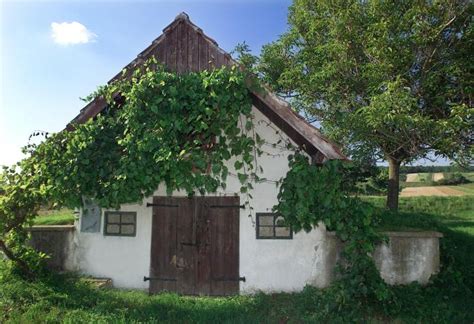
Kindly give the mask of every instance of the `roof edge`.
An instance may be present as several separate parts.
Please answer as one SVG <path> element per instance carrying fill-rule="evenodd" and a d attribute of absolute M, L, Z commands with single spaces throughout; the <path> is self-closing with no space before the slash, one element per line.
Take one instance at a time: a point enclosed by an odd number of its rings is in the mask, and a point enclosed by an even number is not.
<path fill-rule="evenodd" d="M 272 113 L 276 114 L 282 123 L 294 130 L 307 144 L 312 146 L 324 156 L 317 159 L 321 162 L 332 159 L 348 160 L 348 158 L 342 153 L 337 145 L 322 135 L 318 129 L 309 123 L 292 109 L 289 103 L 272 92 L 268 86 L 264 85 L 262 90 L 253 90 L 249 87 L 252 94 L 272 110 Z M 182 23 L 185 23 L 204 38 L 204 40 L 217 49 L 217 51 L 226 56 L 231 65 L 239 65 L 239 63 L 232 58 L 231 55 L 219 47 L 216 41 L 204 34 L 201 28 L 192 23 L 187 13 L 181 12 L 174 20 L 163 29 L 163 34 L 154 39 L 151 44 L 137 55 L 137 57 L 128 64 L 107 83 L 109 84 L 121 77 L 123 69 L 132 69 L 143 63 L 148 57 L 165 38 L 168 33 Z M 74 124 L 83 123 L 99 114 L 107 104 L 104 98 L 98 97 L 87 104 L 71 122 L 67 124 L 66 129 L 70 130 L 74 129 Z M 311 149 L 307 147 L 306 150 Z"/>

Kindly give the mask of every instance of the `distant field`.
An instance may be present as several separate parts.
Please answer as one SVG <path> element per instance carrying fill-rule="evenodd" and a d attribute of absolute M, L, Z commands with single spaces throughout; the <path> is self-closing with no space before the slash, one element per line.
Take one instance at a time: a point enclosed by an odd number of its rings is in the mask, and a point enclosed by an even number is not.
<path fill-rule="evenodd" d="M 436 186 L 438 181 L 446 179 L 450 179 L 454 174 L 460 174 L 470 181 L 474 183 L 474 172 L 442 172 L 432 173 L 426 172 L 424 173 L 414 173 L 402 174 L 401 177 L 402 181 L 400 182 L 401 188 L 416 187 Z M 469 189 L 460 189 L 460 191 L 467 193 L 471 193 Z M 454 187 L 450 184 L 449 187 Z M 457 186 L 455 186 L 456 191 L 458 186 Z M 459 186 L 466 186 L 464 184 Z"/>
<path fill-rule="evenodd" d="M 438 172 L 436 173 L 411 173 L 405 174 L 406 178 L 405 182 L 418 182 L 437 181 L 443 179 L 447 179 L 451 177 L 452 175 L 456 174 L 460 174 L 467 178 L 469 180 L 474 182 L 474 172 Z"/>
<path fill-rule="evenodd" d="M 408 187 L 403 189 L 400 195 L 402 197 L 428 196 L 461 196 L 466 195 L 466 193 L 457 189 L 457 186 L 423 186 L 421 187 Z"/>

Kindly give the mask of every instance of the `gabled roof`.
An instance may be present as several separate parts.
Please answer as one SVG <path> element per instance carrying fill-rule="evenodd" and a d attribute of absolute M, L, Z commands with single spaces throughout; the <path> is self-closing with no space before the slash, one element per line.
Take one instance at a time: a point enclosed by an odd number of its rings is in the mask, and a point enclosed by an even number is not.
<path fill-rule="evenodd" d="M 216 41 L 205 35 L 201 29 L 191 22 L 186 13 L 180 13 L 173 22 L 163 29 L 163 34 L 157 38 L 131 62 L 125 67 L 129 72 L 153 56 L 170 70 L 183 73 L 235 65 L 239 64 L 232 59 L 230 55 L 219 47 Z M 307 122 L 299 115 L 291 109 L 290 105 L 269 90 L 265 89 L 261 91 L 251 91 L 253 105 L 258 109 L 289 136 L 293 141 L 302 147 L 318 163 L 332 159 L 347 159 L 336 145 L 324 137 L 319 130 Z M 68 124 L 67 128 L 71 129 L 75 123 L 83 123 L 97 115 L 107 106 L 103 98 L 98 97 L 84 107 L 76 117 Z M 121 71 L 108 82 L 108 84 L 121 77 Z"/>

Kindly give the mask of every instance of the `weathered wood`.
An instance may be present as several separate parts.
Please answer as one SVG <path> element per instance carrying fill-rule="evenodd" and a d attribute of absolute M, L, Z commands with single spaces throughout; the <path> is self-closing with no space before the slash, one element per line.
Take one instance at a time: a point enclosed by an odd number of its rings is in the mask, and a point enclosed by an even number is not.
<path fill-rule="evenodd" d="M 196 217 L 197 223 L 196 239 L 199 244 L 196 252 L 197 256 L 196 260 L 197 264 L 196 269 L 196 290 L 200 294 L 207 295 L 211 295 L 211 274 L 210 251 L 211 247 L 210 232 L 209 207 L 208 199 L 200 197 L 197 200 L 197 213 Z"/>
<path fill-rule="evenodd" d="M 239 290 L 239 218 L 240 208 L 209 208 L 211 251 L 210 262 L 211 274 L 211 295 L 228 295 L 237 294 Z M 217 197 L 208 199 L 213 206 L 238 206 L 240 203 L 239 197 Z"/>
<path fill-rule="evenodd" d="M 196 270 L 195 266 L 196 240 L 195 204 L 194 199 L 186 198 L 173 198 L 178 202 L 178 223 L 176 236 L 178 241 L 176 264 L 177 278 L 177 292 L 181 294 L 190 295 L 195 295 L 195 274 Z"/>
<path fill-rule="evenodd" d="M 166 61 L 165 63 L 166 67 L 172 71 L 176 71 L 177 63 L 177 40 L 178 32 L 177 28 L 173 28 L 175 29 L 170 29 L 166 34 Z"/>
<path fill-rule="evenodd" d="M 176 71 L 179 73 L 184 73 L 189 71 L 188 62 L 188 37 L 187 28 L 188 30 L 187 24 L 183 23 L 178 24 L 177 37 L 177 64 Z"/>
<path fill-rule="evenodd" d="M 150 293 L 168 290 L 189 295 L 230 295 L 239 293 L 239 197 L 217 197 L 169 198 L 155 197 L 153 203 L 162 206 L 154 206 L 153 213 L 151 261 L 150 278 Z M 235 208 L 221 208 L 217 206 L 238 206 Z M 163 205 L 179 207 L 163 207 Z M 157 280 L 160 278 L 168 280 Z"/>
<path fill-rule="evenodd" d="M 153 206 L 152 230 L 151 245 L 150 268 L 150 277 L 151 277 L 149 289 L 150 293 L 157 293 L 161 291 L 177 291 L 176 281 L 162 280 L 158 279 L 177 279 L 177 270 L 175 266 L 177 255 L 177 239 L 176 235 L 177 231 L 178 207 L 165 207 Z M 153 204 L 172 205 L 174 202 L 173 198 L 163 197 L 153 197 Z"/>
<path fill-rule="evenodd" d="M 199 71 L 199 39 L 198 35 L 194 29 L 188 26 L 187 30 L 188 48 L 188 65 L 187 65 L 190 72 L 195 72 Z"/>
<path fill-rule="evenodd" d="M 207 70 L 209 67 L 209 45 L 201 34 L 198 34 L 198 38 L 199 56 L 199 66 L 198 68 L 201 72 L 201 70 Z"/>
<path fill-rule="evenodd" d="M 218 58 L 219 54 L 216 46 L 209 46 L 208 52 L 209 68 L 210 69 L 215 69 L 219 67 L 218 64 Z"/>
<path fill-rule="evenodd" d="M 153 55 L 159 63 L 164 64 L 166 63 L 166 48 L 165 44 L 166 42 L 165 37 L 166 36 L 162 35 L 162 40 L 159 41 L 161 42 L 160 46 L 156 46 L 153 50 Z"/>

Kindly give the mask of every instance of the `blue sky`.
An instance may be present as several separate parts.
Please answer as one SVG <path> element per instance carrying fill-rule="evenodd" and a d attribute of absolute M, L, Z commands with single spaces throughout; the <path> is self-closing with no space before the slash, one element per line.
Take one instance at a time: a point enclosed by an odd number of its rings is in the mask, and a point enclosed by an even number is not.
<path fill-rule="evenodd" d="M 28 137 L 34 130 L 59 131 L 74 117 L 85 104 L 78 98 L 87 96 L 99 85 L 104 84 L 161 34 L 162 30 L 182 11 L 187 12 L 193 22 L 203 29 L 206 34 L 215 39 L 224 50 L 231 51 L 238 42 L 247 42 L 255 53 L 259 52 L 261 46 L 274 40 L 286 30 L 287 9 L 291 0 L 262 0 L 258 1 L 244 0 L 216 0 L 200 1 L 194 0 L 158 1 L 64 1 L 60 2 L 38 1 L 0 1 L 0 165 L 12 164 L 21 158 L 20 148 L 27 143 Z M 74 39 L 68 40 L 71 29 L 60 29 L 66 26 L 73 27 Z M 69 40 L 78 44 L 63 44 Z M 79 23 L 74 25 L 60 25 L 74 22 Z M 53 38 L 53 30 L 58 32 Z"/>

